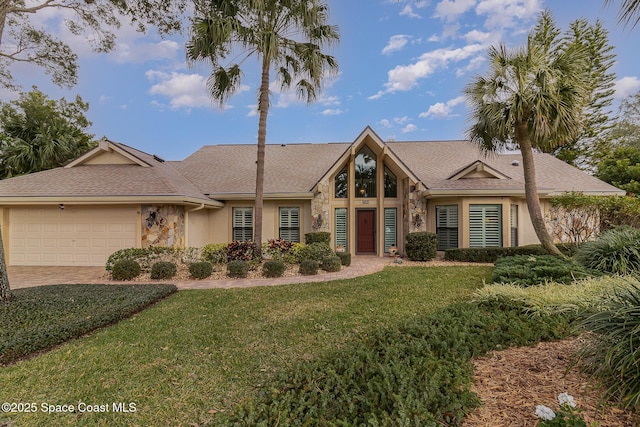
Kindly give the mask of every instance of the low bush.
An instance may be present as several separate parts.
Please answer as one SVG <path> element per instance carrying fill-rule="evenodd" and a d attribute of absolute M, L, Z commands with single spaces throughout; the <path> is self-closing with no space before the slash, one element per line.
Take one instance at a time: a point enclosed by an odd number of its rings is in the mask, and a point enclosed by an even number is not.
<path fill-rule="evenodd" d="M 299 254 L 301 260 L 314 260 L 318 262 L 318 263 L 322 262 L 323 258 L 336 255 L 331 247 L 326 243 L 312 243 L 304 246 L 300 249 Z"/>
<path fill-rule="evenodd" d="M 310 232 L 305 234 L 305 244 L 309 245 L 315 243 L 325 243 L 329 246 L 331 241 L 331 236 L 329 232 Z"/>
<path fill-rule="evenodd" d="M 255 259 L 254 247 L 254 243 L 251 241 L 235 241 L 228 244 L 226 248 L 227 260 L 228 262 L 240 260 L 241 261 L 251 261 Z"/>
<path fill-rule="evenodd" d="M 124 280 L 126 281 L 131 280 L 141 274 L 141 269 L 140 265 L 136 261 L 128 259 L 125 259 L 114 262 L 112 266 L 111 273 L 113 280 Z"/>
<path fill-rule="evenodd" d="M 263 257 L 274 260 L 285 261 L 287 255 L 292 248 L 294 244 L 294 242 L 289 241 L 280 238 L 276 239 L 271 239 L 262 245 L 262 251 Z"/>
<path fill-rule="evenodd" d="M 586 318 L 582 323 L 582 327 L 591 333 L 580 352 L 581 359 L 584 363 L 586 370 L 598 377 L 607 385 L 606 396 L 619 402 L 627 409 L 640 410 L 640 354 L 638 350 L 640 346 L 640 284 L 635 280 L 631 287 L 619 290 L 610 300 L 606 308 Z"/>
<path fill-rule="evenodd" d="M 528 246 L 508 247 L 467 248 L 446 249 L 445 254 L 445 260 L 452 261 L 469 262 L 490 263 L 494 263 L 498 258 L 519 255 L 549 255 L 541 245 L 526 245 Z M 567 256 L 572 256 L 576 250 L 576 246 L 571 244 L 557 244 L 558 249 Z"/>
<path fill-rule="evenodd" d="M 315 260 L 308 259 L 301 262 L 300 265 L 299 269 L 299 273 L 303 275 L 316 275 L 318 271 L 319 267 L 319 263 Z"/>
<path fill-rule="evenodd" d="M 250 269 L 250 265 L 247 261 L 239 260 L 230 261 L 227 265 L 227 273 L 229 277 L 238 278 L 246 278 Z"/>
<path fill-rule="evenodd" d="M 156 280 L 169 279 L 173 277 L 177 274 L 177 267 L 175 263 L 169 262 L 157 262 L 152 265 L 150 276 L 151 280 Z"/>
<path fill-rule="evenodd" d="M 174 285 L 152 285 L 146 284 L 120 285 L 77 284 L 79 285 L 52 285 L 12 290 L 14 298 L 9 302 L 0 304 L 0 364 L 6 364 L 33 353 L 48 349 L 74 338 L 80 337 L 98 328 L 115 323 L 136 313 L 155 302 L 169 295 L 177 290 Z"/>
<path fill-rule="evenodd" d="M 576 260 L 585 267 L 612 274 L 629 274 L 640 273 L 640 229 L 628 227 L 619 227 L 621 228 L 604 231 L 597 240 L 584 243 L 579 249 L 576 254 Z"/>
<path fill-rule="evenodd" d="M 302 260 L 303 248 L 307 246 L 303 243 L 293 243 L 291 247 L 283 256 L 283 261 L 287 264 L 299 264 Z"/>
<path fill-rule="evenodd" d="M 106 262 L 105 269 L 110 272 L 111 272 L 115 263 L 124 260 L 132 260 L 137 262 L 143 271 L 149 271 L 153 263 L 160 260 L 164 260 L 164 258 L 176 256 L 176 252 L 181 251 L 171 247 L 150 247 L 148 248 L 129 248 L 119 250 L 110 255 Z"/>
<path fill-rule="evenodd" d="M 203 261 L 207 261 L 214 264 L 223 264 L 227 262 L 227 244 L 221 243 L 216 244 L 208 244 L 201 248 L 201 258 Z"/>
<path fill-rule="evenodd" d="M 407 233 L 406 240 L 405 250 L 408 258 L 413 261 L 427 261 L 436 257 L 437 253 L 437 238 L 436 234 L 428 232 L 415 232 L 411 233 Z"/>
<path fill-rule="evenodd" d="M 208 277 L 212 274 L 213 270 L 213 266 L 211 262 L 207 261 L 202 261 L 200 262 L 193 263 L 189 265 L 189 272 L 191 277 L 195 279 L 204 279 Z"/>
<path fill-rule="evenodd" d="M 339 257 L 343 266 L 350 266 L 351 264 L 351 254 L 346 252 L 337 252 L 336 255 L 337 256 Z"/>
<path fill-rule="evenodd" d="M 335 351 L 296 365 L 279 373 L 257 393 L 254 399 L 243 403 L 230 418 L 228 425 L 333 425 L 418 426 L 459 425 L 467 412 L 480 404 L 479 399 L 470 389 L 473 377 L 473 369 L 469 359 L 494 349 L 517 345 L 527 345 L 546 339 L 557 339 L 568 334 L 568 325 L 564 317 L 540 315 L 534 318 L 525 314 L 526 306 L 507 300 L 496 300 L 480 304 L 457 304 L 429 315 L 417 316 L 407 322 L 375 329 L 358 340 Z"/>
<path fill-rule="evenodd" d="M 342 263 L 341 262 L 341 258 L 337 256 L 330 256 L 332 257 L 327 257 L 323 258 L 322 263 L 322 269 L 328 272 L 337 272 L 341 270 Z"/>
<path fill-rule="evenodd" d="M 516 256 L 504 257 L 500 258 L 496 261 L 492 279 L 493 283 L 507 283 L 525 287 L 552 282 L 568 284 L 577 279 L 582 279 L 593 276 L 594 272 L 589 271 L 574 261 L 569 259 L 564 259 L 550 255 L 518 255 Z"/>
<path fill-rule="evenodd" d="M 264 263 L 262 270 L 265 277 L 273 278 L 274 277 L 279 277 L 283 275 L 286 268 L 285 263 L 281 261 L 277 260 L 271 260 Z"/>

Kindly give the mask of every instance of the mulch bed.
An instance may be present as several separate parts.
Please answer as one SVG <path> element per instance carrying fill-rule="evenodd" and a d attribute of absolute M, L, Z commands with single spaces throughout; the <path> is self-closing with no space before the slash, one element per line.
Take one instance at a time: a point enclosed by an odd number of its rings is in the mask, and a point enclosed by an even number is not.
<path fill-rule="evenodd" d="M 629 427 L 638 426 L 639 418 L 612 405 L 601 402 L 604 391 L 575 365 L 573 355 L 581 345 L 581 337 L 554 342 L 544 342 L 532 347 L 522 347 L 493 352 L 485 357 L 474 359 L 475 381 L 472 390 L 482 399 L 482 406 L 466 418 L 463 427 L 498 426 L 535 426 L 539 423 L 535 411 L 536 405 L 544 405 L 558 411 L 557 395 L 565 391 L 574 397 L 578 408 L 585 411 L 581 414 L 589 427 L 594 421 L 598 427 Z"/>

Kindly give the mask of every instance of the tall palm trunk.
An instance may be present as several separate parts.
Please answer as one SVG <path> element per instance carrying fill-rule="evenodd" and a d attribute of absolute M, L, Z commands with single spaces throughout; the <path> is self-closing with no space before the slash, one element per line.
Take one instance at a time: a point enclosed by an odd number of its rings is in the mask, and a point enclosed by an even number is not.
<path fill-rule="evenodd" d="M 2 240 L 2 236 L 1 227 L 0 228 L 0 301 L 8 301 L 12 296 L 10 289 L 8 277 L 3 244 Z"/>
<path fill-rule="evenodd" d="M 528 210 L 536 235 L 547 252 L 560 257 L 565 257 L 554 244 L 546 228 L 539 200 L 536 181 L 536 176 L 532 144 L 530 138 L 527 121 L 522 121 L 516 126 L 515 135 L 521 151 L 523 163 L 523 169 L 525 184 L 525 193 Z"/>
<path fill-rule="evenodd" d="M 259 101 L 258 107 L 259 113 L 258 140 L 256 170 L 256 193 L 255 204 L 254 249 L 254 256 L 259 259 L 261 257 L 263 204 L 265 159 L 266 143 L 267 121 L 269 106 L 269 85 L 270 63 L 268 58 L 264 55 L 262 63 L 262 72 Z"/>

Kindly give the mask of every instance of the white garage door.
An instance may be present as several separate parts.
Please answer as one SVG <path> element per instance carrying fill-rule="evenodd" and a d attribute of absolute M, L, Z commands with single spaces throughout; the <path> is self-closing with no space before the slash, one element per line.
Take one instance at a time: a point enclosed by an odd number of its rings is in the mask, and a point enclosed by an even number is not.
<path fill-rule="evenodd" d="M 66 206 L 64 210 L 57 207 L 45 208 L 16 208 L 10 210 L 10 228 L 9 245 L 10 265 L 103 266 L 110 254 L 119 249 L 136 246 L 136 225 L 139 219 L 136 207 L 110 208 L 93 208 Z"/>

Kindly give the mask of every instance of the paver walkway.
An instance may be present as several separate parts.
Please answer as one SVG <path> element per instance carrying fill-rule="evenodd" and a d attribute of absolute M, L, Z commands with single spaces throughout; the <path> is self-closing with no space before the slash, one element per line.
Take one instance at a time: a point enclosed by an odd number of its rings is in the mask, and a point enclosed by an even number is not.
<path fill-rule="evenodd" d="M 373 273 L 381 270 L 393 262 L 389 257 L 363 256 L 352 256 L 352 263 L 349 267 L 343 268 L 340 272 L 330 273 L 323 272 L 314 276 L 302 276 L 271 278 L 245 279 L 227 279 L 221 280 L 153 281 L 152 283 L 173 283 L 180 289 L 240 288 L 259 286 L 266 286 L 336 280 L 356 277 Z M 104 267 L 61 267 L 39 266 L 13 266 L 8 268 L 9 281 L 12 289 L 54 284 L 71 284 L 104 283 L 108 284 L 137 283 L 143 282 L 118 282 L 101 279 L 105 273 Z"/>

